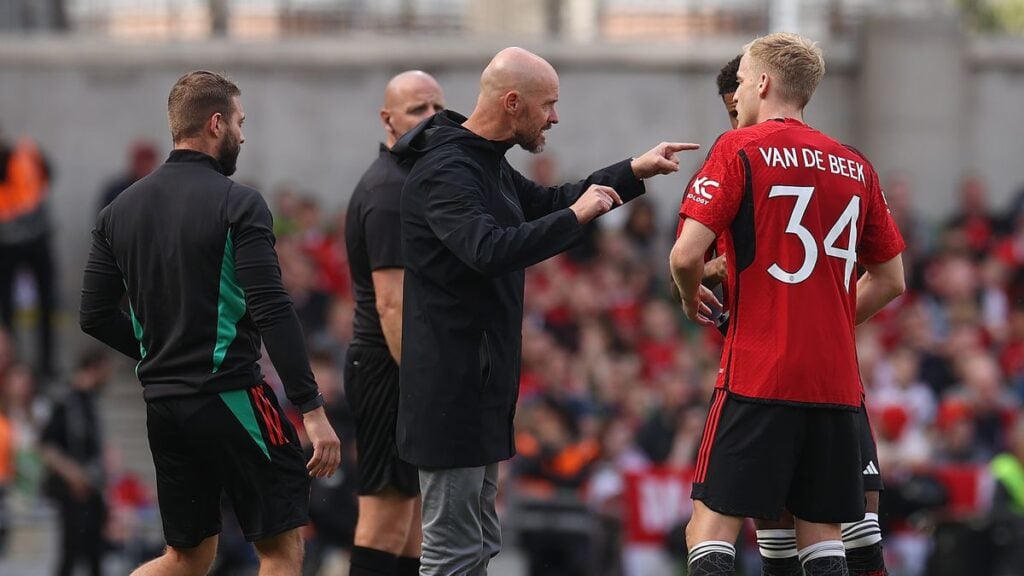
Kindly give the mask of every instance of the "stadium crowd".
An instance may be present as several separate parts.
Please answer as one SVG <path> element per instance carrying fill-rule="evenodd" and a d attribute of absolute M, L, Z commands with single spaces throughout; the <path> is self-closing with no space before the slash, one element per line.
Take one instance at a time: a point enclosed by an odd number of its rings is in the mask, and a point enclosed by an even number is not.
<path fill-rule="evenodd" d="M 686 550 L 678 539 L 690 506 L 688 482 L 718 368 L 722 337 L 687 323 L 668 296 L 667 254 L 678 217 L 641 198 L 600 224 L 590 224 L 585 241 L 570 252 L 545 261 L 527 271 L 521 386 L 516 424 L 518 456 L 502 468 L 504 522 L 529 559 L 531 575 L 644 573 L 644 550 L 665 560 Z M 912 208 L 913 184 L 897 174 L 887 177 L 886 195 L 907 242 L 908 293 L 857 332 L 861 371 L 886 486 L 881 513 L 888 565 L 892 574 L 1018 573 L 998 565 L 1023 566 L 1024 541 L 1024 494 L 1000 479 L 999 454 L 1024 461 L 1024 192 L 1000 210 L 990 205 L 981 176 L 964 178 L 955 212 L 942 222 L 924 222 Z M 310 574 L 316 574 L 328 550 L 349 548 L 356 518 L 351 417 L 345 407 L 341 376 L 346 346 L 351 339 L 353 307 L 344 240 L 344 214 L 298 187 L 283 186 L 270 197 L 282 274 L 308 339 L 317 378 L 346 451 L 343 474 L 313 485 Z M 39 390 L 35 370 L 17 353 L 9 331 L 0 331 L 0 555 L 6 529 L 3 500 L 40 498 L 47 471 L 42 453 L 52 399 L 61 396 L 59 385 Z M 152 497 L 133 474 L 107 472 L 104 490 L 111 509 L 107 540 L 131 543 L 132 510 L 152 509 Z M 533 157 L 528 173 L 536 182 L 555 182 L 559 177 L 554 155 Z M 232 552 L 240 566 L 254 559 L 243 546 L 233 547 L 225 532 L 220 573 L 228 574 Z M 983 551 L 993 562 L 989 572 L 958 569 L 958 563 Z M 269 380 L 281 396 L 281 387 L 268 364 Z M 151 150 L 139 148 L 140 162 L 150 160 Z M 750 543 L 746 554 L 756 559 L 756 546 Z"/>

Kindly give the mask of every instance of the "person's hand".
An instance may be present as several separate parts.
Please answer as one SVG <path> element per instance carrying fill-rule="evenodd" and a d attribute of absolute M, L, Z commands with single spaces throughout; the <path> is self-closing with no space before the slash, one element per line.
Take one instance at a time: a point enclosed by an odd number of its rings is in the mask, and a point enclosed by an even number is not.
<path fill-rule="evenodd" d="M 595 218 L 607 212 L 615 205 L 621 205 L 622 201 L 617 192 L 611 187 L 593 184 L 582 194 L 570 208 L 575 214 L 580 224 L 587 224 Z"/>
<path fill-rule="evenodd" d="M 325 409 L 321 406 L 303 415 L 303 424 L 307 435 L 313 447 L 313 454 L 307 466 L 310 476 L 317 478 L 326 476 L 331 477 L 341 461 L 340 441 L 326 416 Z"/>
<path fill-rule="evenodd" d="M 85 501 L 93 490 L 92 483 L 84 469 L 78 466 L 68 467 L 64 475 L 64 479 L 68 485 L 72 496 L 76 500 L 81 501 Z"/>
<path fill-rule="evenodd" d="M 676 156 L 676 152 L 699 149 L 699 144 L 691 143 L 662 142 L 644 154 L 632 160 L 631 167 L 635 177 L 642 180 L 653 176 L 667 174 L 675 172 L 679 169 L 679 161 Z"/>
<path fill-rule="evenodd" d="M 728 276 L 728 268 L 725 256 L 721 255 L 705 263 L 703 273 L 702 283 L 710 289 L 727 280 Z"/>
<path fill-rule="evenodd" d="M 699 291 L 696 299 L 688 299 L 684 297 L 682 300 L 683 311 L 688 318 L 694 322 L 702 326 L 714 326 L 715 324 L 711 318 L 712 312 L 709 304 L 713 304 L 720 309 L 722 304 L 710 289 L 703 285 L 699 285 Z"/>

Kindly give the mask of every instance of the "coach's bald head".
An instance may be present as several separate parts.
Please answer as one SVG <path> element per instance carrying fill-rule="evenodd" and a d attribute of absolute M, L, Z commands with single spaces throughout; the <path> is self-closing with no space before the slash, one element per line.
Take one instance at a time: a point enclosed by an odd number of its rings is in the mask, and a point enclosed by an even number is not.
<path fill-rule="evenodd" d="M 551 88 L 558 89 L 558 77 L 553 67 L 544 59 L 522 48 L 510 47 L 499 52 L 491 61 L 481 75 L 481 94 L 499 97 L 510 91 L 529 93 Z"/>
<path fill-rule="evenodd" d="M 385 89 L 383 108 L 379 111 L 387 136 L 386 147 L 391 148 L 399 138 L 426 118 L 445 108 L 444 94 L 438 82 L 430 75 L 420 70 L 409 70 L 394 76 L 388 83 Z"/>
<path fill-rule="evenodd" d="M 466 124 L 467 128 L 486 138 L 516 144 L 531 152 L 539 152 L 543 147 L 545 140 L 543 132 L 559 121 L 555 107 L 559 93 L 559 80 L 556 71 L 546 60 L 522 48 L 510 47 L 499 52 L 486 67 L 481 75 L 480 92 L 476 108 Z"/>

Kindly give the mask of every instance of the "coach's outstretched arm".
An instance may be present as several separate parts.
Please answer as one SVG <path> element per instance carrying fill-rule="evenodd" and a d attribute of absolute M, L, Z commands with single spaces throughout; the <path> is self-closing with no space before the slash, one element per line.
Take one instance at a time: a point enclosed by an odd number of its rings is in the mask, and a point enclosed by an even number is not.
<path fill-rule="evenodd" d="M 616 163 L 596 171 L 583 181 L 554 186 L 546 187 L 529 180 L 513 169 L 512 175 L 526 219 L 533 220 L 555 211 L 569 207 L 594 185 L 613 188 L 619 196 L 616 205 L 627 202 L 641 195 L 646 191 L 642 180 L 655 176 L 668 174 L 678 171 L 679 165 L 678 152 L 699 149 L 699 144 L 692 143 L 662 142 L 650 150 L 635 158 Z"/>
<path fill-rule="evenodd" d="M 904 270 L 901 254 L 887 261 L 880 264 L 865 264 L 865 272 L 857 282 L 857 302 L 855 323 L 859 325 L 873 316 L 906 290 Z"/>
<path fill-rule="evenodd" d="M 582 235 L 582 226 L 622 202 L 616 191 L 608 186 L 592 184 L 582 194 L 574 193 L 579 198 L 570 206 L 513 226 L 501 225 L 491 212 L 486 199 L 474 182 L 487 182 L 487 177 L 473 162 L 463 159 L 453 159 L 436 168 L 423 193 L 426 220 L 431 229 L 450 251 L 471 268 L 484 275 L 495 277 L 528 267 L 564 251 L 576 243 Z M 472 174 L 474 179 L 467 181 L 462 174 Z M 582 181 L 575 186 L 584 186 Z"/>

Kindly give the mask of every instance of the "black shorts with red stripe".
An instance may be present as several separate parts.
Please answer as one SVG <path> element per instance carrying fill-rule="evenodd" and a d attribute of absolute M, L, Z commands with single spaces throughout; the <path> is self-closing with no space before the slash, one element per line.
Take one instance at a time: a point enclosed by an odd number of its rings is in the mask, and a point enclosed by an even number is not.
<path fill-rule="evenodd" d="M 784 508 L 803 520 L 824 523 L 854 522 L 863 519 L 865 511 L 864 487 L 856 412 L 839 408 L 804 407 L 795 405 L 750 401 L 716 388 L 698 453 L 692 496 L 716 512 L 730 516 L 777 520 Z"/>
<path fill-rule="evenodd" d="M 306 524 L 308 519 L 310 481 L 305 465 L 305 458 L 295 430 L 283 413 L 273 390 L 265 382 L 251 388 L 207 395 L 163 399 L 150 402 L 147 407 L 147 428 L 157 476 L 158 499 L 166 543 L 172 547 L 191 548 L 221 531 L 221 493 L 227 495 L 247 541 L 259 541 Z"/>

